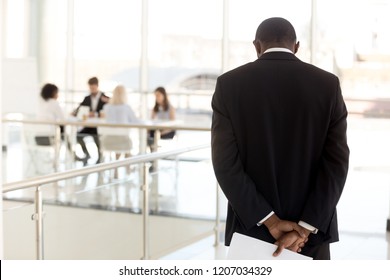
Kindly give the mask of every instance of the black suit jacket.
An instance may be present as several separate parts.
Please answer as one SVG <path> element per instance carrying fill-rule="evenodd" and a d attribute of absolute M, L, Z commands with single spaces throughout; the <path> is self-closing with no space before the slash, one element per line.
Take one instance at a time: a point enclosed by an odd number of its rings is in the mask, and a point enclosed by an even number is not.
<path fill-rule="evenodd" d="M 100 96 L 96 110 L 93 110 L 92 105 L 91 99 L 91 95 L 86 96 L 74 112 L 74 115 L 77 115 L 78 111 L 79 110 L 81 106 L 87 106 L 90 108 L 90 112 L 94 112 L 98 113 L 98 116 L 100 116 L 100 112 L 103 108 L 103 107 L 107 102 L 103 100 L 102 101 L 102 97 L 108 99 L 108 98 L 102 91 Z M 85 134 L 90 134 L 94 135 L 97 134 L 97 128 L 95 127 L 85 127 L 78 133 Z"/>
<path fill-rule="evenodd" d="M 102 91 L 101 94 L 96 110 L 94 111 L 92 107 L 91 96 L 91 95 L 86 96 L 82 102 L 80 104 L 75 111 L 75 113 L 76 115 L 78 111 L 81 106 L 87 106 L 90 108 L 90 112 L 98 112 L 96 113 L 100 114 L 100 112 L 103 108 L 103 107 L 107 102 L 103 100 L 102 101 L 102 97 L 108 99 L 108 98 Z"/>
<path fill-rule="evenodd" d="M 338 78 L 334 75 L 301 61 L 294 54 L 283 52 L 270 52 L 262 55 L 259 59 L 224 74 L 218 78 L 215 92 L 212 101 L 213 114 L 212 129 L 212 157 L 215 174 L 220 185 L 228 200 L 228 209 L 226 225 L 226 245 L 230 244 L 232 233 L 237 232 L 270 242 L 275 241 L 265 226 L 255 225 L 273 210 L 282 219 L 298 222 L 301 220 L 319 229 L 318 234 L 311 234 L 308 243 L 314 245 L 338 240 L 336 207 L 342 192 L 347 175 L 349 154 L 346 137 L 346 122 L 347 112 L 343 99 Z"/>

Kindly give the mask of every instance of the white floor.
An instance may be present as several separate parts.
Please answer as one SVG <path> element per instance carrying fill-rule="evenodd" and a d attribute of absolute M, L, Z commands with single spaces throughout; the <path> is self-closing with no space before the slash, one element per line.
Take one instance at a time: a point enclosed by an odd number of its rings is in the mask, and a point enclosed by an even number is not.
<path fill-rule="evenodd" d="M 374 236 L 370 234 L 362 235 L 355 233 L 345 233 L 341 232 L 340 241 L 331 245 L 331 260 L 390 260 L 390 232 L 382 235 Z M 179 259 L 196 260 L 225 260 L 229 249 L 221 243 L 219 246 L 214 247 L 214 237 L 209 237 L 161 258 L 163 260 L 175 260 Z"/>

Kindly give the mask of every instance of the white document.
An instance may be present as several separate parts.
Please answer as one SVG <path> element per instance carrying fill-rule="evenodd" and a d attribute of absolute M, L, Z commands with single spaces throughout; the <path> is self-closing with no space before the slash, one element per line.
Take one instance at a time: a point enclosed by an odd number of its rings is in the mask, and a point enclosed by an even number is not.
<path fill-rule="evenodd" d="M 77 113 L 77 118 L 81 120 L 85 119 L 84 118 L 84 116 L 89 117 L 90 107 L 88 106 L 80 106 L 80 107 Z"/>
<path fill-rule="evenodd" d="M 276 245 L 257 239 L 244 235 L 238 233 L 234 233 L 232 238 L 227 257 L 228 260 L 311 260 L 312 258 L 284 249 L 281 254 L 277 258 L 272 255 L 275 251 L 277 247 Z"/>

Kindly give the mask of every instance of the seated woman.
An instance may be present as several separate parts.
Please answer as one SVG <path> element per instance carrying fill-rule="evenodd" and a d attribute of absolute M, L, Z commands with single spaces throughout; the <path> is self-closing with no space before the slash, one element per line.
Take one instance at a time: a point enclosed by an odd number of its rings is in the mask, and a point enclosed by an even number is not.
<path fill-rule="evenodd" d="M 57 100 L 58 98 L 58 88 L 56 85 L 48 83 L 43 86 L 40 94 L 42 98 L 42 102 L 40 104 L 38 118 L 49 121 L 55 121 L 64 120 L 64 115 L 62 110 Z M 42 125 L 42 129 L 38 129 L 39 131 L 37 134 L 40 136 L 35 136 L 35 140 L 37 145 L 44 146 L 48 146 L 53 144 L 54 137 L 55 133 L 55 127 L 46 125 L 44 129 Z M 64 132 L 64 127 L 60 125 L 61 133 L 62 135 Z"/>
<path fill-rule="evenodd" d="M 125 86 L 119 85 L 113 90 L 113 95 L 108 104 L 104 105 L 102 115 L 102 117 L 105 117 L 107 123 L 120 124 L 126 124 L 131 123 L 138 122 L 138 120 L 130 106 L 127 103 L 127 96 Z M 121 128 L 108 128 L 100 127 L 98 130 L 101 137 L 101 145 L 103 150 L 118 151 L 129 151 L 125 153 L 125 157 L 130 157 L 130 151 L 132 147 L 132 143 L 129 137 L 129 130 Z M 121 153 L 117 151 L 116 155 L 116 159 L 119 159 Z"/>
<path fill-rule="evenodd" d="M 151 120 L 163 120 L 167 121 L 171 120 L 175 120 L 175 109 L 169 102 L 166 90 L 162 87 L 158 87 L 155 91 L 155 104 L 152 111 Z M 160 130 L 161 135 L 161 139 L 173 139 L 176 134 L 176 130 Z M 154 142 L 154 137 L 155 131 L 153 130 L 149 132 L 148 145 L 151 146 Z"/>

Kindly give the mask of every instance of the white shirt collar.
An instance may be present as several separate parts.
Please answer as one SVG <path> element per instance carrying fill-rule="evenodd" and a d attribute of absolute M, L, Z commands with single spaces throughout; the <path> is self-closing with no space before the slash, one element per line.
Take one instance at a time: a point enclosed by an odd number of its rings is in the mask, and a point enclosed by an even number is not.
<path fill-rule="evenodd" d="M 270 48 L 265 51 L 264 52 L 263 54 L 271 52 L 287 52 L 293 54 L 294 54 L 290 49 L 278 47 L 273 47 L 275 48 Z"/>
<path fill-rule="evenodd" d="M 91 94 L 91 105 L 92 109 L 94 112 L 97 111 L 98 104 L 101 96 L 101 93 L 100 90 L 96 96 L 92 96 Z"/>
<path fill-rule="evenodd" d="M 96 99 L 100 99 L 101 95 L 101 93 L 99 90 L 96 96 L 93 96 L 91 93 L 91 98 Z"/>

